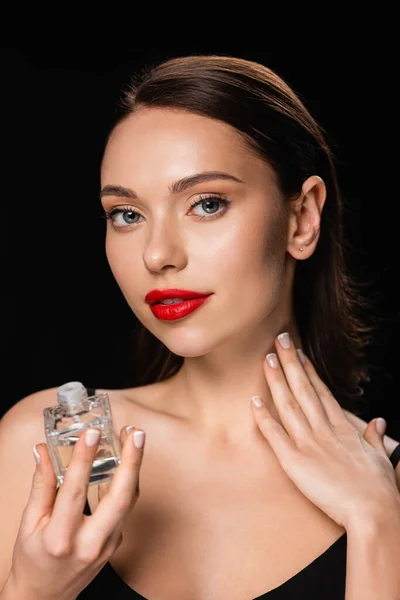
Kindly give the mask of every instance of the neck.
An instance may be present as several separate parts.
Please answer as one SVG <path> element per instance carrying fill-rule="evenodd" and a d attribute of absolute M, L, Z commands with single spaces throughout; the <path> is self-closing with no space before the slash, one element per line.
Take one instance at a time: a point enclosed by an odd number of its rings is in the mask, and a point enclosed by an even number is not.
<path fill-rule="evenodd" d="M 267 353 L 276 352 L 274 343 L 276 335 L 284 331 L 289 331 L 297 348 L 301 347 L 300 337 L 294 321 L 267 335 L 263 332 L 256 338 L 248 335 L 247 340 L 237 338 L 234 344 L 230 341 L 227 347 L 219 348 L 200 357 L 185 358 L 182 366 L 178 373 L 170 378 L 168 395 L 172 403 L 169 408 L 179 417 L 185 420 L 188 424 L 194 430 L 223 445 L 248 441 L 260 435 L 252 413 L 250 404 L 252 396 L 259 394 L 275 418 L 280 421 L 265 378 L 263 361 Z"/>

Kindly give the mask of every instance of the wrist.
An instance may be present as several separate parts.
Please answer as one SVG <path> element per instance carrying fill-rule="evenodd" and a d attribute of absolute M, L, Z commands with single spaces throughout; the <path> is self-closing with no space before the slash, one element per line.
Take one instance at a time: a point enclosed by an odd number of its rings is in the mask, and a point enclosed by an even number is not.
<path fill-rule="evenodd" d="M 14 579 L 10 573 L 3 587 L 0 592 L 0 600 L 27 600 L 29 597 L 29 600 L 41 600 L 40 596 L 30 591 L 22 590 L 21 588 Z"/>
<path fill-rule="evenodd" d="M 397 498 L 391 497 L 384 501 L 372 504 L 367 504 L 352 515 L 345 527 L 348 534 L 353 535 L 357 535 L 361 533 L 364 535 L 374 535 L 380 531 L 390 528 L 394 528 L 400 531 L 400 494 Z"/>

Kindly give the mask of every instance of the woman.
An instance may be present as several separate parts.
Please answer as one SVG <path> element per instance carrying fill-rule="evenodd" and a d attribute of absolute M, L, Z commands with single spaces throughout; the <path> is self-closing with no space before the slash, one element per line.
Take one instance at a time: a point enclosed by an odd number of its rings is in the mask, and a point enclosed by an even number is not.
<path fill-rule="evenodd" d="M 357 416 L 361 388 L 367 376 L 364 361 L 365 330 L 356 313 L 359 300 L 344 267 L 340 195 L 331 154 L 318 125 L 291 89 L 276 74 L 259 64 L 231 57 L 193 56 L 164 62 L 139 78 L 125 94 L 124 113 L 108 137 L 101 168 L 101 199 L 107 221 L 106 248 L 108 261 L 124 297 L 142 325 L 136 353 L 141 355 L 145 386 L 109 392 L 116 428 L 121 431 L 123 459 L 111 485 L 86 488 L 97 440 L 77 442 L 64 484 L 58 492 L 45 443 L 35 447 L 39 460 L 33 478 L 27 455 L 43 436 L 42 408 L 54 404 L 55 388 L 31 395 L 16 404 L 2 419 L 0 449 L 3 491 L 0 598 L 93 598 L 106 590 L 120 598 L 174 600 L 314 597 L 344 598 L 346 582 L 346 539 L 360 515 L 378 514 L 375 508 L 383 505 L 395 531 L 400 503 L 394 468 L 399 458 L 398 441 L 377 434 L 375 420 L 368 425 Z M 29 427 L 21 438 L 21 426 L 29 415 Z M 346 590 L 347 600 L 360 591 L 356 584 L 356 590 Z M 137 430 L 125 431 L 131 422 Z"/>

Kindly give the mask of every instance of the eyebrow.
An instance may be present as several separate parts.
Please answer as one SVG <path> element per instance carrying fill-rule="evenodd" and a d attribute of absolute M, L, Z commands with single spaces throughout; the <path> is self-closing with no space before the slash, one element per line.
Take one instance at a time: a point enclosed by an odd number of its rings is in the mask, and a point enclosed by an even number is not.
<path fill-rule="evenodd" d="M 209 171 L 192 175 L 179 180 L 173 183 L 169 188 L 170 194 L 179 194 L 196 185 L 207 181 L 216 180 L 230 180 L 239 183 L 244 183 L 242 180 L 230 174 L 217 171 Z M 107 185 L 100 191 L 100 198 L 107 196 L 112 196 L 136 199 L 138 198 L 137 193 L 132 189 L 119 185 Z"/>

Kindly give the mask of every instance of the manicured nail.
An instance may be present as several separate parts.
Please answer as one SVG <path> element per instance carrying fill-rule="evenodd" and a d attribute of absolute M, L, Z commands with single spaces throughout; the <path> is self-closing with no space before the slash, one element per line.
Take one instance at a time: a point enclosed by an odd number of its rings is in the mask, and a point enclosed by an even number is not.
<path fill-rule="evenodd" d="M 377 432 L 381 435 L 384 435 L 386 428 L 387 425 L 385 419 L 381 418 L 378 418 L 376 422 L 376 428 Z"/>
<path fill-rule="evenodd" d="M 253 398 L 252 396 L 252 401 L 256 407 L 260 407 L 264 404 L 259 396 L 254 396 Z"/>
<path fill-rule="evenodd" d="M 279 341 L 281 346 L 285 349 L 289 349 L 291 346 L 291 339 L 289 333 L 285 332 L 277 336 L 278 341 Z"/>
<path fill-rule="evenodd" d="M 127 434 L 134 429 L 135 429 L 135 426 L 131 425 L 129 426 L 127 426 L 126 429 L 126 434 Z"/>
<path fill-rule="evenodd" d="M 40 455 L 37 450 L 36 445 L 36 443 L 33 447 L 33 451 L 35 460 L 38 465 L 40 462 Z"/>
<path fill-rule="evenodd" d="M 95 446 L 98 442 L 100 437 L 100 431 L 96 429 L 88 429 L 86 433 L 85 440 L 87 446 L 91 447 Z"/>
<path fill-rule="evenodd" d="M 277 369 L 279 365 L 277 357 L 278 356 L 274 353 L 270 353 L 266 355 L 267 360 L 269 364 L 272 368 Z"/>
<path fill-rule="evenodd" d="M 302 350 L 302 349 L 298 348 L 300 349 L 297 349 L 297 352 L 300 360 L 302 364 L 304 364 L 306 359 L 305 360 L 305 356 Z"/>
<path fill-rule="evenodd" d="M 143 448 L 145 440 L 145 432 L 141 431 L 135 431 L 133 435 L 133 441 L 136 448 Z"/>

